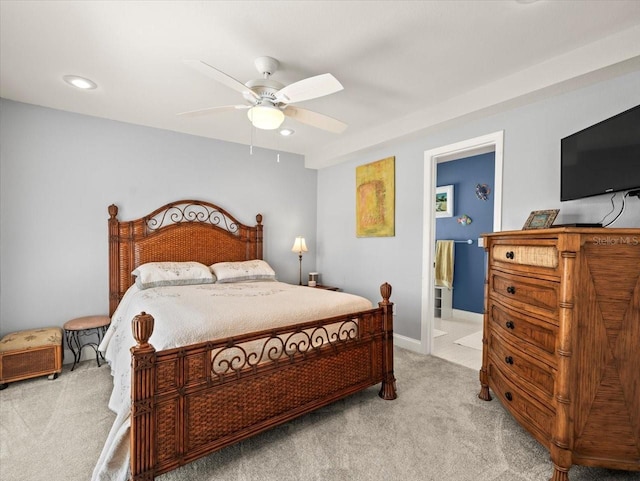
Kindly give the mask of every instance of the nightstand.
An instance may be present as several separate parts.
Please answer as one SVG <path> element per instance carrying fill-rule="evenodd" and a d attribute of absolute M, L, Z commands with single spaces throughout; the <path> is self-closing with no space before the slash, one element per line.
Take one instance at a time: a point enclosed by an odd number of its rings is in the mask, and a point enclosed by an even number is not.
<path fill-rule="evenodd" d="M 310 286 L 308 287 L 313 287 L 317 289 L 321 289 L 333 291 L 337 291 L 341 290 L 337 287 L 325 285 L 317 285 L 315 286 Z"/>

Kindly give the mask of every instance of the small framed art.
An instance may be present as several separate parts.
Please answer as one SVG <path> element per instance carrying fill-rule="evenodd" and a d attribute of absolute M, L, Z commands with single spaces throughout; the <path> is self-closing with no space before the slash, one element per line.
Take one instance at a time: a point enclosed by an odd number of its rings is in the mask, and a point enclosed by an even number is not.
<path fill-rule="evenodd" d="M 454 185 L 447 185 L 445 186 L 436 187 L 435 206 L 435 212 L 436 218 L 445 217 L 453 217 L 454 213 Z"/>
<path fill-rule="evenodd" d="M 524 225 L 522 230 L 537 229 L 542 229 L 551 227 L 559 211 L 559 208 L 554 210 L 550 210 L 532 211 Z"/>

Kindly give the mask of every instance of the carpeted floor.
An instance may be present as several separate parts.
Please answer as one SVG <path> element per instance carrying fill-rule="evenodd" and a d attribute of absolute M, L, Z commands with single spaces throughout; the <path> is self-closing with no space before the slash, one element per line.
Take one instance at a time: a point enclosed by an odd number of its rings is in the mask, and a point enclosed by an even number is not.
<path fill-rule="evenodd" d="M 159 477 L 158 481 L 353 481 L 378 479 L 392 481 L 547 481 L 552 471 L 547 451 L 518 426 L 497 401 L 485 402 L 477 399 L 478 383 L 477 372 L 441 359 L 396 349 L 396 373 L 399 397 L 394 401 L 381 401 L 375 387 Z M 43 378 L 15 383 L 0 393 L 0 478 L 4 481 L 88 481 L 114 417 L 106 406 L 112 383 L 108 366 L 98 368 L 94 361 L 84 361 L 72 372 L 65 370 L 55 382 Z M 571 481 L 638 481 L 640 474 L 574 466 L 571 471 Z"/>

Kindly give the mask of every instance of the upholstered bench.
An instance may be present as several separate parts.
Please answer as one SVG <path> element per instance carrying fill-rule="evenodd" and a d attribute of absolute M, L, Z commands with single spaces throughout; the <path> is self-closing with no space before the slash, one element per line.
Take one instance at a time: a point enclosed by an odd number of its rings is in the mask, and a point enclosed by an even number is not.
<path fill-rule="evenodd" d="M 48 375 L 50 380 L 55 379 L 62 370 L 63 353 L 62 344 L 63 333 L 61 328 L 57 327 L 43 328 L 20 331 L 8 334 L 0 340 L 0 389 L 7 388 L 7 383 L 40 376 Z"/>

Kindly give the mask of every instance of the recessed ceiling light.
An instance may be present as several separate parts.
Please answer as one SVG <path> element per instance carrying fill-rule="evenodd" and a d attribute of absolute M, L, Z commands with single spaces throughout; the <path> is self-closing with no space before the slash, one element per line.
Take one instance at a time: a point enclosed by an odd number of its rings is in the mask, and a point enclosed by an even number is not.
<path fill-rule="evenodd" d="M 295 132 L 294 130 L 287 128 L 280 130 L 280 134 L 285 137 L 293 135 Z"/>
<path fill-rule="evenodd" d="M 86 90 L 93 89 L 97 88 L 97 84 L 89 79 L 78 76 L 72 75 L 65 75 L 63 78 L 65 82 L 77 88 Z"/>

